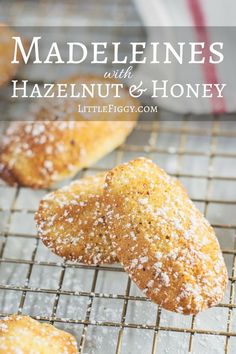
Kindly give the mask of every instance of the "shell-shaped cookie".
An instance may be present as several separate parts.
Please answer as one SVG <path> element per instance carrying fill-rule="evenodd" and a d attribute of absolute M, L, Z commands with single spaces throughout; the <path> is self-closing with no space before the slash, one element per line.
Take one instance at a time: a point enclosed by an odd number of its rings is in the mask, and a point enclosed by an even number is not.
<path fill-rule="evenodd" d="M 39 234 L 44 244 L 50 248 L 56 254 L 66 259 L 88 264 L 93 264 L 112 263 L 117 262 L 116 255 L 112 247 L 103 212 L 103 188 L 105 180 L 105 173 L 94 176 L 86 177 L 71 183 L 70 185 L 49 194 L 40 202 L 39 208 L 35 216 L 36 221 Z"/>
<path fill-rule="evenodd" d="M 15 44 L 12 38 L 12 36 L 13 36 L 17 35 L 9 27 L 0 23 L 0 86 L 1 86 L 8 82 L 16 73 L 18 69 L 19 65 L 20 64 L 15 64 L 11 63 L 13 59 L 14 55 L 14 50 Z M 19 55 L 19 61 L 23 60 L 22 59 Z M 23 41 L 25 45 L 26 47 L 26 42 L 24 41 Z"/>
<path fill-rule="evenodd" d="M 165 309 L 185 314 L 193 314 L 219 303 L 223 297 L 227 282 L 227 272 L 219 244 L 212 227 L 191 201 L 180 182 L 168 175 L 150 160 L 144 158 L 140 158 L 125 164 L 121 165 L 108 172 L 106 179 L 106 189 L 105 193 L 106 205 L 106 218 L 112 238 L 114 248 L 120 261 L 133 280 L 138 286 L 151 300 L 160 305 Z"/>
<path fill-rule="evenodd" d="M 13 315 L 0 320 L 0 354 L 11 354 L 20 353 L 28 354 L 32 353 L 53 354 L 76 354 L 78 353 L 76 341 L 72 335 L 64 331 L 60 330 L 49 324 L 39 322 L 27 316 Z"/>
<path fill-rule="evenodd" d="M 121 98 L 114 98 L 112 93 L 105 100 L 96 96 L 90 99 L 73 99 L 69 98 L 61 99 L 44 99 L 40 104 L 36 103 L 32 106 L 31 116 L 24 118 L 32 120 L 27 122 L 15 122 L 11 124 L 0 146 L 0 177 L 10 184 L 18 184 L 38 188 L 47 187 L 56 182 L 74 175 L 80 170 L 93 164 L 123 143 L 136 124 L 138 113 L 135 111 L 138 105 L 138 101 L 130 97 L 126 89 L 122 89 Z M 78 103 L 102 108 L 104 105 L 122 109 L 109 113 L 92 113 L 88 116 L 78 112 Z M 91 84 L 111 84 L 117 81 L 96 77 L 74 77 L 67 80 L 68 83 L 78 84 L 82 83 Z M 121 111 L 126 106 L 133 106 L 134 112 Z"/>

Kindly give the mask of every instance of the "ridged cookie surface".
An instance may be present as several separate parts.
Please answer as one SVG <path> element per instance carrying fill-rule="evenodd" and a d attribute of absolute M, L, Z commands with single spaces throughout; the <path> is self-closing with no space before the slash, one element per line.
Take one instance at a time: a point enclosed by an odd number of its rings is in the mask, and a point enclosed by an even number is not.
<path fill-rule="evenodd" d="M 105 179 L 105 174 L 98 174 L 100 175 L 86 177 L 76 181 L 67 186 L 46 196 L 40 203 L 39 208 L 35 216 L 36 221 L 39 234 L 44 244 L 50 248 L 56 254 L 66 259 L 88 264 L 92 264 L 113 263 L 117 261 L 116 255 L 112 248 L 111 242 L 105 221 L 103 210 L 103 190 Z"/>
<path fill-rule="evenodd" d="M 18 69 L 19 65 L 20 64 L 13 64 L 10 62 L 14 59 L 13 58 L 15 43 L 11 37 L 16 35 L 17 34 L 8 27 L 0 23 L 0 86 L 1 86 L 8 82 L 16 73 Z M 19 61 L 21 61 L 21 58 L 19 58 Z"/>
<path fill-rule="evenodd" d="M 7 317 L 0 321 L 0 354 L 29 354 L 33 353 L 42 354 L 76 354 L 78 353 L 76 341 L 72 335 L 64 331 L 60 330 L 49 324 L 39 322 L 27 316 L 13 315 L 14 316 Z"/>
<path fill-rule="evenodd" d="M 191 201 L 180 182 L 169 176 L 160 168 L 149 160 L 144 158 L 140 158 L 125 164 L 121 165 L 108 172 L 106 179 L 106 215 L 115 250 L 120 261 L 133 280 L 138 286 L 151 300 L 160 305 L 165 309 L 185 314 L 193 314 L 217 304 L 222 300 L 227 282 L 227 273 L 220 247 L 212 227 Z"/>
<path fill-rule="evenodd" d="M 32 107 L 31 122 L 15 122 L 11 124 L 4 138 L 0 148 L 0 177 L 10 184 L 18 184 L 38 188 L 48 187 L 55 182 L 74 175 L 81 169 L 91 165 L 123 143 L 136 124 L 137 112 L 129 113 L 125 112 L 101 113 L 90 113 L 89 115 L 78 113 L 78 104 L 97 106 L 110 105 L 122 107 L 129 105 L 137 107 L 137 100 L 130 98 L 127 90 L 123 89 L 121 98 L 112 98 L 114 93 L 104 100 L 96 96 L 90 99 L 73 99 L 69 98 L 63 99 L 46 99 Z M 67 80 L 68 83 L 104 84 L 113 83 L 117 81 L 96 77 L 74 77 Z"/>

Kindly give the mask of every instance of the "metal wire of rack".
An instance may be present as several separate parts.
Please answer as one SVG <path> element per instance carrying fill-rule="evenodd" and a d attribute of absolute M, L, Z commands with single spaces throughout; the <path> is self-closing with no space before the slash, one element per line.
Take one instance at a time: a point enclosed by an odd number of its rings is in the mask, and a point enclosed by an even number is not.
<path fill-rule="evenodd" d="M 92 167 L 81 172 L 76 178 L 108 169 L 123 161 L 127 161 L 138 156 L 148 156 L 164 168 L 168 173 L 181 179 L 193 200 L 204 213 L 214 227 L 222 248 L 229 274 L 229 284 L 223 302 L 216 307 L 196 316 L 184 316 L 167 312 L 150 302 L 136 287 L 118 264 L 110 266 L 86 266 L 82 264 L 67 262 L 49 252 L 37 237 L 33 219 L 39 200 L 48 190 L 35 191 L 30 189 L 9 187 L 0 181 L 0 318 L 13 313 L 27 314 L 37 319 L 51 323 L 74 334 L 78 341 L 80 353 L 95 354 L 132 354 L 137 353 L 150 354 L 183 354 L 191 352 L 195 354 L 236 353 L 236 304 L 235 299 L 236 225 L 236 123 L 233 114 L 230 120 L 224 120 L 214 116 L 208 116 L 206 120 L 198 121 L 188 115 L 182 116 L 161 110 L 149 122 L 140 121 L 136 128 L 123 145 Z M 11 1 L 10 18 L 14 18 L 19 10 L 36 4 L 28 1 Z M 9 102 L 4 105 L 6 116 L 10 109 Z M 0 126 L 2 132 L 7 126 L 3 121 Z M 41 7 L 46 6 L 47 1 L 39 1 Z M 124 5 L 125 1 L 119 1 L 119 5 Z"/>

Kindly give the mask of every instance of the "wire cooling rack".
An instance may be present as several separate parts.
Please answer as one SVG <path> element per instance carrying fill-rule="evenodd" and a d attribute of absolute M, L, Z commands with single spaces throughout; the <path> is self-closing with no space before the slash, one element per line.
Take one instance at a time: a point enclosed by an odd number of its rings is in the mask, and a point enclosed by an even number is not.
<path fill-rule="evenodd" d="M 0 317 L 15 313 L 24 313 L 43 321 L 48 321 L 74 334 L 78 341 L 81 353 L 133 353 L 199 353 L 234 353 L 236 346 L 235 262 L 236 218 L 236 155 L 235 147 L 236 123 L 232 121 L 222 122 L 215 118 L 204 122 L 194 121 L 187 116 L 170 121 L 161 120 L 171 116 L 170 112 L 161 111 L 154 122 L 140 122 L 125 144 L 92 167 L 81 172 L 77 178 L 111 168 L 119 163 L 141 155 L 150 157 L 172 175 L 179 177 L 185 185 L 191 197 L 213 225 L 222 247 L 229 274 L 229 285 L 223 302 L 216 307 L 194 316 L 185 316 L 168 312 L 159 308 L 146 299 L 130 280 L 119 265 L 107 266 L 89 266 L 63 261 L 48 250 L 37 237 L 33 219 L 39 200 L 48 191 L 44 190 L 35 191 L 25 188 L 11 188 L 2 183 L 0 187 Z"/>
<path fill-rule="evenodd" d="M 193 200 L 211 222 L 219 239 L 228 269 L 229 283 L 223 302 L 217 306 L 195 316 L 185 316 L 165 311 L 149 301 L 137 288 L 118 264 L 110 266 L 86 266 L 81 264 L 66 262 L 51 253 L 37 237 L 34 221 L 34 214 L 37 209 L 39 201 L 48 191 L 23 188 L 12 188 L 0 181 L 0 318 L 13 313 L 27 314 L 37 319 L 51 323 L 74 334 L 77 338 L 80 354 L 186 354 L 190 352 L 196 354 L 236 353 L 236 304 L 235 300 L 236 224 L 236 125 L 234 115 L 225 117 L 228 121 L 213 116 L 197 117 L 176 115 L 166 111 L 160 111 L 148 121 L 140 121 L 136 128 L 123 145 L 91 168 L 81 171 L 76 178 L 111 168 L 117 164 L 139 156 L 150 157 L 170 174 L 178 177 L 184 184 Z M 97 24 L 120 25 L 125 24 L 140 25 L 131 1 L 114 1 L 102 0 L 95 5 L 94 0 L 61 2 L 20 0 L 16 1 L 1 2 L 0 21 L 6 21 L 12 25 L 25 25 L 25 18 L 29 25 L 51 25 L 51 18 L 44 15 L 48 13 L 54 14 L 54 25 L 77 25 L 78 18 L 84 25 Z M 12 105 L 1 95 L 1 115 L 5 114 L 6 118 L 12 114 Z M 0 126 L 1 132 L 5 131 L 6 123 L 2 122 Z"/>

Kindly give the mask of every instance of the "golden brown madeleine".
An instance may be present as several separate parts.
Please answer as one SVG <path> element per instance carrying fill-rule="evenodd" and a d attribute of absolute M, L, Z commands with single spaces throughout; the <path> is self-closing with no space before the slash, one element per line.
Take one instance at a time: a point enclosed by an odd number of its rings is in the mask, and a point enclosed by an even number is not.
<path fill-rule="evenodd" d="M 105 179 L 105 173 L 94 176 L 91 176 L 78 180 L 63 188 L 49 194 L 41 201 L 37 212 L 35 218 L 39 234 L 44 244 L 50 248 L 56 254 L 63 257 L 68 260 L 72 260 L 88 264 L 92 264 L 113 263 L 118 261 L 112 247 L 103 212 L 103 190 Z"/>
<path fill-rule="evenodd" d="M 49 324 L 39 322 L 27 316 L 17 315 L 13 315 L 0 320 L 0 354 L 14 354 L 18 353 L 25 354 L 37 353 L 44 354 L 74 354 L 78 353 L 76 341 L 72 335 L 64 331 L 60 330 Z"/>
<path fill-rule="evenodd" d="M 12 64 L 11 61 L 13 60 L 15 43 L 11 37 L 17 35 L 10 28 L 5 25 L 0 23 L 0 86 L 1 86 L 9 81 L 16 73 L 18 69 L 19 65 L 20 64 Z M 19 61 L 23 60 L 19 56 Z M 25 44 L 26 46 L 26 41 Z"/>
<path fill-rule="evenodd" d="M 193 314 L 215 305 L 221 301 L 227 284 L 227 273 L 223 258 L 218 241 L 212 228 L 204 217 L 193 204 L 179 181 L 169 176 L 149 159 L 140 158 L 125 164 L 121 165 L 108 172 L 106 179 L 106 187 L 105 191 L 107 220 L 112 238 L 113 245 L 119 259 L 128 273 L 141 290 L 152 300 L 166 309 L 185 314 Z"/>
<path fill-rule="evenodd" d="M 129 105 L 137 107 L 138 101 L 130 97 L 126 89 L 123 89 L 121 98 L 112 98 L 114 93 L 104 100 L 98 97 L 90 99 L 69 99 L 49 99 L 33 105 L 31 115 L 31 122 L 15 122 L 11 124 L 4 138 L 0 148 L 0 177 L 10 184 L 18 184 L 38 188 L 47 187 L 56 182 L 74 175 L 81 169 L 91 165 L 123 143 L 136 124 L 138 112 L 116 112 L 109 114 L 100 112 L 89 115 L 94 121 L 89 120 L 88 116 L 78 112 L 78 104 L 90 105 L 94 106 L 111 105 L 122 107 Z M 68 82 L 79 84 L 81 81 L 88 84 L 101 83 L 111 83 L 115 81 L 97 77 L 82 77 L 78 78 L 72 77 Z"/>

